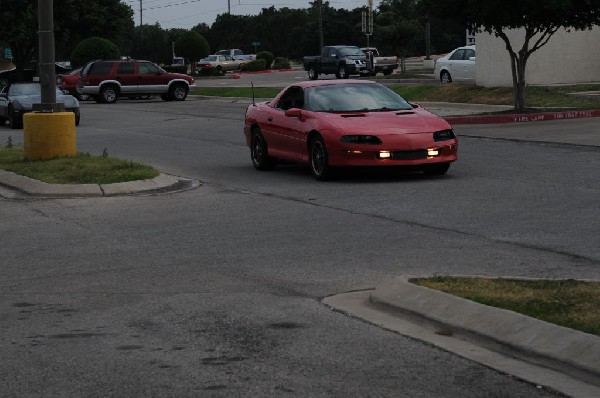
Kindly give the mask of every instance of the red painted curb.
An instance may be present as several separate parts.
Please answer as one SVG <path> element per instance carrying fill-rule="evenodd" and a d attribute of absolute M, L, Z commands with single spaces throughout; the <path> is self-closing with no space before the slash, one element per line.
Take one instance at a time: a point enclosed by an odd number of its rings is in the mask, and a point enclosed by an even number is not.
<path fill-rule="evenodd" d="M 292 69 L 280 69 L 276 70 L 269 70 L 255 71 L 235 72 L 232 74 L 238 74 L 236 75 L 245 74 L 263 74 L 268 73 L 285 72 L 289 72 L 294 70 Z"/>
<path fill-rule="evenodd" d="M 520 123 L 557 120 L 598 117 L 600 116 L 600 109 L 596 110 L 584 110 L 553 112 L 549 112 L 530 114 L 516 114 L 494 115 L 455 116 L 444 117 L 445 120 L 451 124 L 483 124 L 506 123 Z"/>

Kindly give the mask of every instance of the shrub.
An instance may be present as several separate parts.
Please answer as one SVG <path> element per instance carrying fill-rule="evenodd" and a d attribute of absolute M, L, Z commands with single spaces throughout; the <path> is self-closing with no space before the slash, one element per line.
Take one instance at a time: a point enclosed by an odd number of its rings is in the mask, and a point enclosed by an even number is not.
<path fill-rule="evenodd" d="M 266 61 L 265 69 L 270 69 L 273 62 L 274 57 L 272 53 L 267 51 L 261 51 L 257 53 L 256 58 L 257 60 L 262 59 Z"/>
<path fill-rule="evenodd" d="M 73 67 L 79 67 L 92 60 L 101 59 L 119 59 L 120 55 L 120 50 L 115 44 L 108 40 L 98 37 L 92 37 L 82 41 L 76 46 L 71 55 L 71 63 Z"/>
<path fill-rule="evenodd" d="M 256 59 L 247 63 L 245 69 L 248 71 L 258 71 L 265 70 L 266 68 L 266 60 L 264 59 Z"/>
<path fill-rule="evenodd" d="M 289 59 L 282 57 L 277 57 L 274 62 L 273 65 L 273 69 L 290 69 L 291 67 L 291 65 Z"/>

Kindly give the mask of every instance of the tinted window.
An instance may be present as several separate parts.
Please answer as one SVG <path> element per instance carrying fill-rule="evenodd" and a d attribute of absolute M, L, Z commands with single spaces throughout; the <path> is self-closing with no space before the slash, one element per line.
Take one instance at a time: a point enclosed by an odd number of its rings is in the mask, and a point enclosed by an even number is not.
<path fill-rule="evenodd" d="M 118 74 L 133 74 L 134 72 L 134 63 L 132 62 L 123 62 L 119 64 L 117 71 Z"/>
<path fill-rule="evenodd" d="M 448 58 L 451 60 L 463 60 L 465 51 L 464 49 L 458 49 Z"/>
<path fill-rule="evenodd" d="M 146 62 L 144 63 L 139 63 L 139 67 L 138 65 L 140 75 L 141 74 L 151 74 L 160 73 L 162 70 L 155 65 L 151 63 Z"/>
<path fill-rule="evenodd" d="M 290 87 L 282 96 L 279 101 L 276 107 L 280 109 L 285 110 L 292 108 L 303 108 L 304 104 L 304 92 L 302 88 L 298 87 Z"/>
<path fill-rule="evenodd" d="M 91 65 L 89 69 L 88 74 L 93 75 L 102 75 L 110 73 L 113 65 L 113 62 L 104 62 L 100 61 L 102 62 L 95 62 Z"/>
<path fill-rule="evenodd" d="M 475 51 L 471 49 L 469 49 L 465 51 L 465 60 L 469 60 L 469 58 L 474 57 L 476 56 Z"/>

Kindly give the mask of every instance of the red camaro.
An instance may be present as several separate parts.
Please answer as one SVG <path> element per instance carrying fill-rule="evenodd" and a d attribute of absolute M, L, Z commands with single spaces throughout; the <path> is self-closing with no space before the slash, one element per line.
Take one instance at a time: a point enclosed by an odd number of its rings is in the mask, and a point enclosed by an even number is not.
<path fill-rule="evenodd" d="M 291 85 L 280 92 L 273 100 L 250 105 L 246 110 L 244 131 L 247 144 L 250 148 L 253 165 L 258 170 L 273 169 L 279 159 L 309 164 L 313 176 L 321 181 L 330 177 L 334 168 L 345 166 L 412 166 L 428 174 L 441 175 L 446 173 L 451 163 L 457 160 L 457 139 L 451 127 L 446 121 L 417 105 L 410 104 L 393 91 L 378 83 L 362 80 L 318 80 Z"/>

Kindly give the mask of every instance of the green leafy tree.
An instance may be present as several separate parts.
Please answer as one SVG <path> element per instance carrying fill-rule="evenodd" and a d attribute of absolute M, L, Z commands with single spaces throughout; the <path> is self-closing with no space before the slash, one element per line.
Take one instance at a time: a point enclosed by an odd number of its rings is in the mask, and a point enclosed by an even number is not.
<path fill-rule="evenodd" d="M 208 43 L 204 37 L 194 31 L 190 30 L 183 33 L 175 43 L 175 47 L 176 53 L 182 56 L 190 62 L 192 71 L 195 71 L 195 62 L 200 59 L 210 54 L 210 49 Z"/>
<path fill-rule="evenodd" d="M 172 42 L 168 31 L 162 29 L 160 25 L 157 23 L 153 25 L 136 26 L 132 34 L 124 45 L 123 54 L 136 59 L 153 61 L 159 64 L 172 64 Z"/>
<path fill-rule="evenodd" d="M 555 0 L 542 2 L 535 0 L 486 0 L 484 5 L 480 0 L 422 0 L 431 14 L 437 16 L 450 15 L 465 25 L 474 24 L 478 30 L 492 34 L 503 40 L 510 57 L 510 64 L 512 73 L 514 105 L 516 111 L 521 112 L 525 111 L 525 98 L 524 91 L 526 84 L 525 75 L 527 62 L 532 54 L 544 46 L 560 28 L 580 30 L 590 29 L 595 25 L 600 24 L 600 0 Z M 524 37 L 521 47 L 517 48 L 517 44 L 512 42 L 506 32 L 510 29 L 523 29 Z"/>
<path fill-rule="evenodd" d="M 77 45 L 71 55 L 71 62 L 74 67 L 79 67 L 92 60 L 99 59 L 118 59 L 120 56 L 120 50 L 115 44 L 106 39 L 98 37 L 93 37 L 84 40 Z"/>
<path fill-rule="evenodd" d="M 120 46 L 133 29 L 133 9 L 119 0 L 61 0 L 54 2 L 54 20 L 56 60 L 65 60 L 69 57 L 77 43 L 87 38 L 97 36 L 105 38 Z M 38 0 L 0 0 L 0 36 L 12 50 L 18 74 L 22 77 L 23 71 L 26 67 L 38 58 L 38 29 L 39 25 L 37 11 Z"/>

